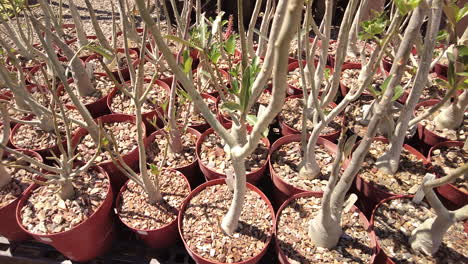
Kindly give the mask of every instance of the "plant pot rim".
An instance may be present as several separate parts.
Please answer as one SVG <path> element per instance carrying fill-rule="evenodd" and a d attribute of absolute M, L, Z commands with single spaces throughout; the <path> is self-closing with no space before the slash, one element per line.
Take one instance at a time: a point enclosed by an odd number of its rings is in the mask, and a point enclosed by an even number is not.
<path fill-rule="evenodd" d="M 14 136 L 20 127 L 23 126 L 27 125 L 29 124 L 16 123 L 12 129 L 11 127 L 9 138 L 9 142 L 13 147 L 15 149 L 25 149 L 18 147 L 15 143 L 17 142 L 14 140 Z M 54 148 L 58 146 L 58 144 L 56 143 L 52 145 L 41 149 L 35 149 L 37 148 L 32 149 L 28 149 L 34 152 L 41 152 L 53 150 Z M 21 119 L 24 120 L 29 121 L 33 119 L 33 118 L 37 115 L 31 114 Z M 66 139 L 65 139 L 61 141 L 61 144 L 64 144 L 66 141 Z"/>
<path fill-rule="evenodd" d="M 275 238 L 274 236 L 275 243 L 275 247 L 279 255 L 286 257 L 284 252 L 279 245 L 278 237 L 276 233 L 278 229 L 278 220 L 281 214 L 285 207 L 289 205 L 293 200 L 300 198 L 307 197 L 311 197 L 322 198 L 324 193 L 325 192 L 315 192 L 308 191 L 295 194 L 282 203 L 280 207 L 277 211 L 275 219 Z M 379 251 L 378 245 L 377 245 L 375 237 L 375 232 L 371 226 L 370 222 L 360 209 L 355 205 L 353 205 L 350 211 L 358 212 L 359 216 L 359 220 L 364 223 L 360 223 L 365 230 L 369 239 L 370 243 L 369 247 L 373 248 L 372 249 L 372 254 L 370 258 L 368 263 L 374 263 L 376 258 Z"/>
<path fill-rule="evenodd" d="M 92 120 L 97 121 L 102 121 L 103 124 L 108 123 L 118 123 L 123 121 L 103 121 L 103 119 L 112 119 L 112 117 L 122 117 L 128 119 L 122 122 L 129 122 L 137 126 L 136 118 L 134 115 L 122 114 L 107 114 L 109 115 L 104 115 Z M 85 136 L 89 134 L 87 127 L 78 128 L 72 137 L 71 144 L 73 148 L 76 148 L 81 142 Z M 129 155 L 135 151 L 138 151 L 138 144 L 136 144 L 136 147 L 124 154 L 119 153 L 121 157 L 125 160 L 124 156 L 125 157 Z M 113 164 L 112 160 L 108 160 L 106 161 L 102 161 L 96 164 L 99 166 L 104 166 L 108 164 Z M 144 132 L 146 128 L 143 122 L 139 125 L 142 126 Z M 146 140 L 145 132 L 142 140 Z"/>
<path fill-rule="evenodd" d="M 30 235 L 34 236 L 38 236 L 46 238 L 52 238 L 63 235 L 69 232 L 73 231 L 89 221 L 92 221 L 95 217 L 97 212 L 102 208 L 105 203 L 105 199 L 110 195 L 112 196 L 112 188 L 111 181 L 108 174 L 103 168 L 98 165 L 93 165 L 87 170 L 95 169 L 104 174 L 107 180 L 108 180 L 108 184 L 106 193 L 106 197 L 91 215 L 86 219 L 82 221 L 77 225 L 68 230 L 55 233 L 51 234 L 39 234 L 33 233 L 25 228 L 22 223 L 21 210 L 24 206 L 24 203 L 28 200 L 32 193 L 32 191 L 40 187 L 39 184 L 35 183 L 30 186 L 31 192 L 27 195 L 23 195 L 18 203 L 16 210 L 16 216 L 17 222 L 21 229 Z"/>
<path fill-rule="evenodd" d="M 197 141 L 196 146 L 196 153 L 197 159 L 199 162 L 200 166 L 203 166 L 209 170 L 210 172 L 215 173 L 226 176 L 225 173 L 215 170 L 203 163 L 203 162 L 200 157 L 201 151 L 201 147 L 203 142 L 208 135 L 212 133 L 216 133 L 212 127 L 211 127 L 201 134 Z M 255 175 L 260 171 L 265 168 L 268 163 L 269 165 L 269 156 L 267 153 L 267 157 L 265 162 L 258 168 L 250 172 L 245 171 L 247 172 L 246 173 L 247 180 Z M 268 149 L 268 153 L 270 152 L 271 146 L 270 142 L 267 137 L 262 137 L 260 140 L 265 144 L 267 149 Z"/>
<path fill-rule="evenodd" d="M 162 129 L 159 129 L 150 134 L 145 140 L 145 146 L 152 143 L 154 140 L 155 135 L 158 135 L 162 133 L 168 133 L 163 129 L 165 128 L 160 128 Z M 190 127 L 187 127 L 186 129 L 186 133 L 189 133 L 195 136 L 196 136 L 197 140 L 195 143 L 195 149 L 199 138 L 201 137 L 201 133 L 195 129 Z M 193 166 L 194 164 L 198 162 L 198 157 L 195 152 L 195 160 L 191 163 L 184 166 L 177 167 L 173 168 L 169 168 L 172 170 L 178 170 Z M 185 174 L 184 177 L 186 177 Z"/>
<path fill-rule="evenodd" d="M 275 171 L 274 170 L 272 161 L 271 157 L 273 153 L 279 149 L 282 145 L 294 142 L 301 142 L 301 134 L 292 134 L 283 136 L 278 139 L 274 142 L 270 148 L 270 151 L 268 157 L 269 166 L 271 170 L 275 173 L 270 173 L 272 178 L 276 178 L 284 185 L 297 194 L 300 193 L 314 193 L 319 194 L 324 192 L 322 191 L 315 191 L 305 190 L 297 187 L 283 180 L 281 177 L 277 176 Z M 336 144 L 325 138 L 319 135 L 317 142 L 318 145 L 323 145 L 327 150 L 332 151 L 324 144 L 333 144 L 336 148 Z M 286 143 L 279 143 L 280 139 L 282 141 L 286 141 Z M 307 138 L 311 135 L 309 134 Z"/>
<path fill-rule="evenodd" d="M 429 160 L 429 162 L 432 162 L 432 155 L 434 150 L 439 149 L 443 147 L 462 147 L 464 146 L 464 142 L 460 141 L 455 141 L 449 140 L 451 141 L 446 141 L 440 142 L 435 145 L 431 147 L 428 153 L 427 160 Z M 459 188 L 452 183 L 454 182 L 446 184 L 448 185 L 455 189 L 456 189 L 461 192 L 468 196 L 468 192 L 465 191 Z M 441 175 L 437 175 L 438 179 L 440 176 Z"/>
<path fill-rule="evenodd" d="M 278 115 L 279 122 L 281 123 L 290 130 L 296 132 L 293 134 L 301 134 L 301 131 L 298 130 L 292 127 L 280 118 L 281 114 L 281 111 Z M 341 132 L 340 130 L 336 130 L 336 131 L 324 134 L 320 134 L 319 136 L 325 138 L 339 135 Z M 284 101 L 289 100 L 296 98 L 303 98 L 303 94 L 294 94 L 296 95 L 291 95 L 286 97 Z M 338 106 L 337 105 L 335 102 L 330 102 L 328 106 L 330 106 L 334 108 Z M 336 117 L 342 116 L 342 118 L 345 118 L 344 115 L 340 114 Z M 306 133 L 309 134 L 311 133 Z"/>
<path fill-rule="evenodd" d="M 207 259 L 202 257 L 192 250 L 187 244 L 184 238 L 182 229 L 183 223 L 183 219 L 184 213 L 188 204 L 193 197 L 194 196 L 199 193 L 207 187 L 215 185 L 220 185 L 225 184 L 225 179 L 214 179 L 206 182 L 197 187 L 187 196 L 182 205 L 179 211 L 178 220 L 178 226 L 179 234 L 184 245 L 187 250 L 192 256 L 192 253 L 195 257 L 208 263 L 222 263 L 216 261 Z M 246 260 L 239 262 L 234 263 L 241 264 L 250 263 L 256 259 L 260 260 L 260 259 L 267 251 L 276 232 L 276 228 L 275 224 L 276 220 L 276 216 L 272 205 L 267 196 L 259 189 L 252 184 L 246 181 L 246 187 L 252 191 L 258 194 L 267 205 L 270 211 L 272 219 L 271 234 L 267 240 L 266 240 L 264 248 L 260 252 L 260 253 Z M 221 264 L 227 264 L 226 262 Z"/>
<path fill-rule="evenodd" d="M 32 150 L 24 149 L 15 149 L 15 150 L 23 153 L 31 157 L 39 159 L 39 162 L 43 163 L 43 159 L 41 155 L 38 153 Z M 29 186 L 24 189 L 18 197 L 17 197 L 9 203 L 1 207 L 0 206 L 0 210 L 1 210 L 20 200 L 28 191 L 33 185 L 34 184 L 29 184 Z M 6 155 L 14 155 L 5 150 L 3 154 L 4 157 L 1 157 L 2 160 Z"/>
<path fill-rule="evenodd" d="M 122 114 L 131 115 L 125 113 L 117 112 L 111 107 L 112 105 L 112 101 L 116 94 L 121 92 L 118 87 L 114 87 L 111 92 L 107 95 L 105 96 L 106 98 L 107 96 L 105 104 L 106 103 L 109 110 L 110 110 L 111 114 Z M 161 87 L 168 92 L 170 92 L 170 88 L 167 83 L 164 82 L 158 79 L 154 81 L 153 85 L 157 85 Z M 153 114 L 158 112 L 158 110 L 153 110 L 146 112 L 142 112 L 142 115 L 146 115 Z M 145 78 L 144 81 L 146 83 L 150 83 L 152 79 Z M 129 84 L 130 81 L 125 82 Z M 156 106 L 159 107 L 161 106 Z"/>
<path fill-rule="evenodd" d="M 417 159 L 421 161 L 426 169 L 427 172 L 432 172 L 433 170 L 432 164 L 431 164 L 430 160 L 426 158 L 423 154 L 414 148 L 410 145 L 406 144 L 403 144 L 403 149 L 405 149 L 413 155 L 417 157 Z M 398 194 L 387 191 L 380 188 L 374 183 L 369 181 L 368 180 L 361 177 L 359 171 L 355 178 L 355 181 L 359 176 L 359 179 L 369 185 L 372 185 L 373 188 L 382 193 L 390 197 L 410 195 L 411 194 Z M 386 138 L 382 136 L 378 136 L 373 138 L 372 142 L 376 141 L 380 141 L 389 144 L 389 140 Z M 359 145 L 361 141 L 362 140 L 360 140 L 355 143 L 352 154 Z M 347 159 L 344 163 L 345 168 L 346 167 L 348 166 L 351 159 Z M 387 199 L 389 198 L 384 198 L 386 199 L 380 200 L 382 201 Z"/>
<path fill-rule="evenodd" d="M 175 219 L 168 223 L 158 228 L 154 229 L 140 229 L 130 226 L 130 225 L 121 219 L 119 207 L 118 208 L 122 201 L 122 194 L 127 188 L 127 186 L 131 180 L 130 178 L 120 189 L 115 201 L 115 213 L 118 217 L 120 221 L 121 222 L 130 229 L 135 231 L 137 232 L 141 231 L 142 232 L 150 232 L 152 231 L 165 229 L 178 221 L 179 213 L 183 203 L 188 196 L 184 198 L 184 199 L 181 204 L 181 207 L 177 209 L 177 214 Z M 181 172 L 177 170 L 173 169 L 166 169 L 166 168 L 163 170 L 167 170 L 177 174 L 178 173 L 182 176 L 189 191 L 189 195 L 192 191 L 190 185 L 185 175 Z"/>

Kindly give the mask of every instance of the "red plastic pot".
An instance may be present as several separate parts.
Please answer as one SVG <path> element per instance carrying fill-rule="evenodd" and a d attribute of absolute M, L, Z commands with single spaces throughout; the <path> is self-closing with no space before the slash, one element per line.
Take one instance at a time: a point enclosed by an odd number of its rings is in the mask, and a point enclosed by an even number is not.
<path fill-rule="evenodd" d="M 344 63 L 342 67 L 342 71 L 346 70 L 347 69 L 362 69 L 362 65 L 359 63 Z M 347 94 L 350 89 L 340 80 L 339 82 L 340 90 L 341 94 L 343 97 L 347 95 Z M 366 91 L 361 94 L 363 95 L 372 95 Z M 377 71 L 377 73 L 379 73 L 381 72 L 380 67 Z M 383 73 L 386 74 L 388 73 Z"/>
<path fill-rule="evenodd" d="M 303 92 L 302 88 L 292 85 L 288 84 L 288 88 L 287 93 L 289 95 L 301 95 L 304 93 Z M 289 73 L 299 68 L 299 63 L 297 60 L 293 62 L 289 64 L 288 65 L 288 73 Z M 333 74 L 333 68 L 327 65 L 326 64 L 325 69 L 330 69 L 331 74 Z M 319 65 L 318 64 L 318 60 L 314 60 L 315 66 Z M 305 67 L 306 61 L 303 61 L 303 67 Z M 319 92 L 319 97 L 322 93 L 323 92 Z"/>
<path fill-rule="evenodd" d="M 157 229 L 138 229 L 131 226 L 124 222 L 120 216 L 118 209 L 120 206 L 123 192 L 126 191 L 129 181 L 121 188 L 116 200 L 116 204 L 115 208 L 121 222 L 136 234 L 137 237 L 150 247 L 158 249 L 166 249 L 170 247 L 176 243 L 179 240 L 177 223 L 177 218 L 171 222 Z M 170 170 L 176 173 L 181 174 L 186 182 L 190 193 L 190 185 L 185 175 L 180 172 L 174 170 Z"/>
<path fill-rule="evenodd" d="M 301 142 L 301 134 L 291 134 L 280 138 L 274 142 L 270 149 L 269 156 L 269 167 L 271 178 L 274 184 L 273 193 L 276 204 L 279 205 L 283 204 L 285 200 L 299 193 L 308 192 L 317 194 L 323 192 L 313 192 L 296 187 L 288 183 L 278 176 L 275 171 L 272 165 L 272 160 L 271 160 L 273 153 L 277 150 L 283 145 L 293 142 Z M 317 145 L 323 145 L 325 148 L 333 153 L 336 153 L 338 147 L 333 143 L 323 138 L 319 137 L 317 141 Z"/>
<path fill-rule="evenodd" d="M 449 141 L 449 139 L 440 136 L 430 130 L 425 128 L 421 123 L 418 123 L 417 126 L 418 136 L 419 140 L 420 140 L 431 147 L 435 146 L 439 143 L 446 141 Z M 431 99 L 422 102 L 416 105 L 415 110 L 416 111 L 419 107 L 426 106 L 432 106 L 440 102 L 440 100 L 435 99 Z"/>
<path fill-rule="evenodd" d="M 437 187 L 437 192 L 444 198 L 449 201 L 454 208 L 453 209 L 455 210 L 464 206 L 468 204 L 468 193 L 463 191 L 452 184 L 448 184 Z M 458 141 L 446 141 L 437 144 L 430 149 L 427 159 L 431 162 L 434 150 L 439 149 L 446 147 L 457 147 L 462 149 L 464 145 L 464 142 Z M 438 178 L 442 175 L 437 175 Z"/>
<path fill-rule="evenodd" d="M 301 132 L 294 128 L 283 122 L 281 118 L 278 118 L 281 131 L 281 135 L 285 136 L 288 135 L 297 134 L 301 134 Z M 340 131 L 337 131 L 326 134 L 321 134 L 320 137 L 321 137 L 328 140 L 333 142 L 337 141 L 338 138 L 341 132 Z M 293 95 L 288 97 L 287 96 L 286 100 L 290 100 L 296 98 L 302 98 L 302 95 Z M 332 102 L 328 105 L 334 108 L 338 105 Z"/>
<path fill-rule="evenodd" d="M 207 181 L 226 178 L 226 176 L 224 173 L 220 173 L 209 167 L 201 161 L 200 157 L 201 151 L 201 146 L 205 138 L 209 135 L 215 131 L 211 128 L 206 131 L 202 133 L 197 142 L 196 147 L 196 152 L 199 163 L 200 168 Z M 268 157 L 266 161 L 259 169 L 246 174 L 246 178 L 248 183 L 256 184 L 260 181 L 264 174 L 268 163 Z M 270 147 L 270 141 L 266 138 L 261 138 L 262 142 L 263 142 L 269 150 Z"/>
<path fill-rule="evenodd" d="M 106 94 L 101 97 L 94 102 L 86 104 L 85 106 L 88 110 L 93 118 L 96 118 L 110 113 L 110 111 L 106 103 L 107 101 L 108 95 Z M 56 89 L 60 96 L 61 96 L 66 92 L 63 85 L 61 85 Z M 111 79 L 104 73 L 94 73 L 94 75 L 103 78 L 107 78 Z M 74 82 L 74 81 L 71 77 L 68 81 L 68 84 L 70 84 Z"/>
<path fill-rule="evenodd" d="M 130 80 L 130 74 L 128 66 L 127 67 L 120 69 L 122 76 L 124 80 L 122 81 L 126 81 Z M 135 50 L 129 49 L 129 52 L 130 56 L 134 56 L 136 58 L 133 62 L 133 66 L 136 68 L 137 67 L 139 63 L 138 54 Z M 97 60 L 102 56 L 98 54 L 92 54 L 85 60 L 85 64 L 90 62 L 93 60 Z M 118 71 L 117 71 L 112 72 L 112 73 L 116 79 L 116 80 L 121 81 Z M 115 52 L 118 53 L 125 54 L 125 50 L 120 48 Z M 106 73 L 101 73 L 104 74 Z"/>
<path fill-rule="evenodd" d="M 59 148 L 57 144 L 55 144 L 47 148 L 41 149 L 28 149 L 35 152 L 41 155 L 44 159 L 44 160 L 49 157 L 52 156 L 52 153 L 58 154 L 60 153 Z M 11 131 L 10 136 L 10 143 L 14 149 L 21 149 L 17 145 L 15 138 L 15 136 L 19 128 L 25 124 L 16 124 Z M 32 114 L 23 119 L 29 121 L 31 120 L 36 116 Z M 63 143 L 64 147 L 66 146 L 66 142 L 65 140 L 61 142 Z"/>
<path fill-rule="evenodd" d="M 278 220 L 284 208 L 290 204 L 294 200 L 299 198 L 308 197 L 322 197 L 323 193 L 319 192 L 304 192 L 293 195 L 286 200 L 277 211 L 275 225 L 275 247 L 279 262 L 282 264 L 290 264 L 286 255 L 280 246 L 280 242 L 277 235 L 278 229 Z M 377 263 L 375 261 L 377 256 L 378 250 L 376 246 L 375 239 L 375 235 L 374 231 L 370 227 L 370 223 L 362 212 L 354 205 L 351 210 L 358 213 L 359 215 L 360 224 L 367 230 L 370 240 L 371 246 L 374 252 L 369 262 L 367 263 Z"/>
<path fill-rule="evenodd" d="M 182 173 L 186 179 L 187 179 L 191 186 L 196 186 L 199 181 L 200 171 L 198 160 L 198 156 L 197 154 L 195 161 L 188 165 L 180 167 L 175 168 L 171 168 L 178 171 Z M 153 133 L 145 139 L 145 148 L 149 149 L 148 148 L 149 144 L 150 144 L 155 140 L 155 136 L 167 133 L 164 129 L 159 129 Z M 189 133 L 196 136 L 197 140 L 201 137 L 201 133 L 196 130 L 192 128 L 188 127 L 185 133 Z"/>
<path fill-rule="evenodd" d="M 113 188 L 119 190 L 125 183 L 128 179 L 122 171 L 110 160 L 108 161 L 101 162 L 97 164 L 104 169 L 108 174 Z M 100 120 L 103 124 L 107 123 L 122 122 L 130 122 L 134 124 L 136 123 L 136 117 L 131 115 L 117 114 L 111 114 L 100 117 L 96 120 L 97 124 Z M 138 168 L 138 150 L 139 152 L 138 146 L 126 154 L 121 156 L 124 162 L 130 167 L 135 170 L 139 169 Z M 79 128 L 75 134 L 72 139 L 71 147 L 75 148 L 88 133 L 88 130 L 85 128 Z M 145 131 L 145 124 L 140 124 Z M 144 141 L 146 138 L 144 136 Z"/>
<path fill-rule="evenodd" d="M 26 194 L 31 189 L 31 185 L 25 189 L 21 195 L 15 200 L 11 202 L 7 205 L 1 208 L 0 209 L 0 234 L 6 238 L 10 241 L 22 241 L 26 240 L 31 239 L 31 236 L 27 233 L 23 231 L 16 220 L 16 208 L 22 196 Z M 38 153 L 28 150 L 17 150 L 29 156 L 37 159 L 38 161 L 43 162 L 42 157 Z"/>
<path fill-rule="evenodd" d="M 21 210 L 29 198 L 32 192 L 40 185 L 34 184 L 20 200 L 17 207 L 16 214 L 17 221 L 21 228 L 35 239 L 41 242 L 52 246 L 68 258 L 72 260 L 82 262 L 91 260 L 103 254 L 106 250 L 110 248 L 114 239 L 115 235 L 114 219 L 112 215 L 113 193 L 111 185 L 109 186 L 105 200 L 103 202 L 90 217 L 78 225 L 67 231 L 57 233 L 48 235 L 42 235 L 31 233 L 22 225 Z M 102 172 L 109 178 L 103 169 L 98 166 L 93 167 Z"/>
<path fill-rule="evenodd" d="M 398 264 L 393 261 L 385 252 L 385 248 L 380 246 L 379 238 L 378 237 L 376 233 L 374 231 L 374 236 L 370 239 L 375 239 L 376 247 L 377 245 L 378 253 L 377 258 L 375 263 L 380 264 Z M 383 204 L 391 200 L 400 199 L 413 199 L 414 195 L 399 195 L 391 197 L 390 197 L 379 202 L 377 206 L 374 208 L 370 221 L 370 229 L 374 229 L 375 218 L 375 214 L 379 207 Z M 468 222 L 464 222 L 464 228 L 465 232 L 468 232 Z"/>
<path fill-rule="evenodd" d="M 385 199 L 399 195 L 404 195 L 402 194 L 395 194 L 381 189 L 374 184 L 360 177 L 359 173 L 355 178 L 355 182 L 354 186 L 359 193 L 358 194 L 366 200 L 366 205 L 367 209 L 372 210 L 376 204 Z M 424 155 L 409 145 L 405 144 L 404 143 L 403 148 L 409 152 L 414 155 L 423 162 L 424 166 L 430 170 L 431 164 Z M 378 141 L 388 143 L 388 139 L 381 137 L 375 137 L 373 141 Z M 357 142 L 354 147 L 355 150 L 360 143 L 361 142 Z"/>
<path fill-rule="evenodd" d="M 225 179 L 216 179 L 204 183 L 193 190 L 185 200 L 179 212 L 178 219 L 178 227 L 180 236 L 182 240 L 187 251 L 194 261 L 199 264 L 218 264 L 218 262 L 206 259 L 202 257 L 193 251 L 187 244 L 184 238 L 183 233 L 183 221 L 184 213 L 188 204 L 193 197 L 199 193 L 204 189 L 210 186 L 225 184 Z M 262 199 L 266 202 L 270 210 L 273 219 L 272 235 L 275 231 L 275 226 L 274 224 L 276 221 L 273 207 L 267 197 L 263 192 L 253 185 L 247 182 L 246 186 L 248 189 L 253 191 L 260 195 Z M 246 260 L 241 262 L 236 262 L 239 264 L 251 264 L 258 263 L 267 251 L 269 246 L 272 239 L 271 235 L 268 240 L 265 242 L 265 246 L 262 250 L 258 255 Z"/>
<path fill-rule="evenodd" d="M 156 129 L 152 124 L 153 120 L 156 119 L 156 123 L 160 128 L 163 125 L 158 116 L 158 111 L 160 115 L 163 113 L 163 109 L 160 107 L 158 107 L 158 110 L 142 113 L 142 118 L 147 130 L 147 134 L 153 133 Z M 112 107 L 112 102 L 115 96 L 119 91 L 119 90 L 116 86 L 106 98 L 107 109 L 108 108 L 112 114 L 124 114 L 115 111 Z M 159 89 L 161 88 L 165 90 L 167 95 L 171 94 L 170 93 L 170 87 L 164 82 L 159 80 L 155 80 L 154 85 L 155 89 Z M 144 79 L 144 83 L 151 83 L 151 79 Z"/>

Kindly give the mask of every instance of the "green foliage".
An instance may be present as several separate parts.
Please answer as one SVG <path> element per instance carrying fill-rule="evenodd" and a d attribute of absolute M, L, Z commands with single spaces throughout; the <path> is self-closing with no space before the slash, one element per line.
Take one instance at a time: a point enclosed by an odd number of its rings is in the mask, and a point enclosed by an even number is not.
<path fill-rule="evenodd" d="M 153 164 L 149 164 L 150 170 L 150 171 L 153 175 L 157 175 L 156 176 L 160 174 L 161 171 L 157 165 Z"/>
<path fill-rule="evenodd" d="M 231 55 L 234 55 L 235 53 L 235 47 L 237 35 L 236 34 L 232 34 L 225 43 L 224 47 L 227 53 Z"/>
<path fill-rule="evenodd" d="M 401 15 L 406 15 L 417 7 L 418 7 L 422 0 L 394 0 L 395 3 Z"/>
<path fill-rule="evenodd" d="M 458 9 L 458 11 L 456 13 L 455 17 L 455 21 L 458 22 L 464 17 L 468 14 L 468 3 L 466 3 L 463 8 Z"/>
<path fill-rule="evenodd" d="M 364 40 L 369 40 L 375 38 L 377 34 L 378 35 L 384 33 L 385 29 L 388 25 L 389 21 L 385 13 L 377 13 L 373 19 L 366 21 L 364 21 L 360 24 L 362 29 L 358 34 L 359 39 Z"/>
<path fill-rule="evenodd" d="M 449 36 L 449 33 L 445 30 L 440 30 L 438 33 L 436 40 L 439 42 L 442 42 L 448 40 Z"/>
<path fill-rule="evenodd" d="M 392 74 L 385 79 L 380 88 L 382 89 L 378 90 L 377 90 L 372 87 L 372 86 L 368 88 L 368 89 L 374 97 L 379 98 L 383 95 L 388 87 L 389 84 L 393 78 Z M 401 85 L 397 85 L 395 88 L 394 94 L 391 100 L 394 101 L 398 100 L 403 94 L 404 92 L 403 88 Z"/>
<path fill-rule="evenodd" d="M 5 20 L 9 18 L 10 17 L 14 16 L 20 12 L 26 7 L 27 1 L 23 0 L 0 0 L 0 16 Z"/>

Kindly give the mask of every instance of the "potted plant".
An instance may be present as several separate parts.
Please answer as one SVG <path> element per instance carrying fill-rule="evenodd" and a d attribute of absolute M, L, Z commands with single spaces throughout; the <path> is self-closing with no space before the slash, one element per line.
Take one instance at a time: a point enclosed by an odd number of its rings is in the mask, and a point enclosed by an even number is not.
<path fill-rule="evenodd" d="M 465 163 L 448 175 L 438 179 L 432 174 L 427 174 L 419 191 L 415 196 L 395 196 L 382 201 L 374 210 L 371 220 L 371 224 L 376 234 L 377 240 L 381 247 L 382 253 L 388 257 L 387 263 L 395 263 L 403 261 L 420 262 L 430 262 L 437 261 L 452 262 L 461 261 L 464 257 L 464 248 L 460 247 L 459 241 L 465 240 L 467 235 L 463 223 L 467 219 L 466 206 L 451 212 L 441 203 L 433 188 L 447 184 L 466 173 L 468 167 Z M 395 209 L 402 213 L 394 214 Z M 422 201 L 424 197 L 426 201 Z"/>
<path fill-rule="evenodd" d="M 283 33 L 283 35 L 277 35 L 280 27 L 278 19 L 273 23 L 273 28 L 271 37 L 280 36 L 276 48 L 275 72 L 273 82 L 272 100 L 267 107 L 267 110 L 259 117 L 258 121 L 253 127 L 251 134 L 247 138 L 247 130 L 245 124 L 234 125 L 230 133 L 219 123 L 209 109 L 203 102 L 201 97 L 197 92 L 193 84 L 188 79 L 177 65 L 176 61 L 172 56 L 170 51 L 165 44 L 161 36 L 158 28 L 151 19 L 148 14 L 144 1 L 137 1 L 137 5 L 144 21 L 149 27 L 158 47 L 164 55 L 178 80 L 179 80 L 190 96 L 197 107 L 211 126 L 227 143 L 232 158 L 234 170 L 233 175 L 235 175 L 234 179 L 228 179 L 229 185 L 234 188 L 232 202 L 226 215 L 221 222 L 221 228 L 213 231 L 234 235 L 239 231 L 238 227 L 243 227 L 239 223 L 246 190 L 246 184 L 244 159 L 256 148 L 262 133 L 279 111 L 278 107 L 282 104 L 285 94 L 286 81 L 287 54 L 288 44 L 292 37 L 290 33 Z M 240 115 L 245 117 L 246 111 L 250 108 L 247 106 L 253 104 L 264 87 L 273 67 L 270 59 L 266 56 L 266 60 L 262 67 L 264 68 L 255 79 L 252 79 L 253 85 L 242 85 L 240 88 L 242 93 L 253 96 L 243 97 L 242 105 L 246 108 L 240 111 Z M 286 19 L 295 25 L 298 23 L 299 5 L 295 1 L 294 3 L 289 3 L 290 7 L 286 13 Z M 188 230 L 186 225 L 182 225 L 181 230 L 185 241 L 187 238 Z M 243 70 L 247 69 L 247 57 L 244 57 Z M 267 54 L 272 54 L 274 46 L 270 45 Z M 287 4 L 283 2 L 280 6 L 284 8 Z M 241 43 L 245 37 L 241 33 Z M 203 48 L 199 47 L 200 52 L 204 52 Z M 263 245 L 260 249 L 256 254 L 263 250 Z M 197 248 L 191 245 L 191 250 Z M 185 218 L 178 221 L 185 221 Z M 184 213 L 182 209 L 181 214 Z"/>

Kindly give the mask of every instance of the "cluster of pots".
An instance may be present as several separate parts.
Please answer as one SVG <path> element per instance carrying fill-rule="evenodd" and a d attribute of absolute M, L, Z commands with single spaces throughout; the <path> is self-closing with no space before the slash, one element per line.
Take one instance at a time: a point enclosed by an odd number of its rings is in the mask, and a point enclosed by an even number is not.
<path fill-rule="evenodd" d="M 25 190 L 22 195 L 8 205 L 0 209 L 0 234 L 13 241 L 20 241 L 33 238 L 43 243 L 49 244 L 74 261 L 87 261 L 104 253 L 111 245 L 117 233 L 116 216 L 121 199 L 121 194 L 126 190 L 128 181 L 111 161 L 96 164 L 95 168 L 105 174 L 111 183 L 108 189 L 106 198 L 99 208 L 86 220 L 77 226 L 67 231 L 46 235 L 33 234 L 22 225 L 20 210 L 38 185 L 34 184 Z M 281 135 L 271 130 L 269 138 L 262 139 L 270 151 L 266 162 L 256 170 L 246 175 L 249 189 L 259 194 L 269 207 L 274 219 L 272 232 L 276 231 L 276 220 L 284 208 L 295 199 L 308 196 L 320 197 L 323 192 L 312 192 L 298 188 L 286 182 L 274 172 L 270 158 L 272 153 L 285 144 L 301 140 L 300 132 L 284 124 L 276 123 L 271 127 L 280 127 Z M 174 169 L 174 173 L 182 173 L 193 190 L 185 199 L 179 211 L 178 218 L 170 223 L 156 230 L 141 230 L 125 225 L 150 247 L 161 249 L 169 247 L 182 238 L 182 220 L 186 206 L 192 197 L 208 186 L 225 183 L 225 175 L 200 162 L 201 143 L 213 130 L 207 123 L 190 126 L 187 131 L 198 138 L 196 145 L 196 159 L 192 164 Z M 408 197 L 383 191 L 357 175 L 351 191 L 357 193 L 360 199 L 354 209 L 359 213 L 362 224 L 369 232 L 374 252 L 370 263 L 391 263 L 379 245 L 378 239 L 372 229 L 372 214 L 374 209 L 390 199 L 399 199 Z M 430 131 L 419 125 L 418 134 L 408 141 L 404 148 L 419 158 L 429 169 L 432 150 L 445 146 L 463 146 L 462 142 L 451 142 L 434 134 Z M 94 117 L 105 123 L 112 122 L 135 122 L 135 116 L 111 112 L 110 103 L 117 90 L 115 88 L 111 93 L 86 106 Z M 468 195 L 450 184 L 437 188 L 438 193 L 451 208 L 458 208 L 467 204 Z M 145 124 L 136 124 L 146 127 L 145 145 L 151 143 L 157 134 L 165 131 L 155 129 L 147 120 L 156 117 L 156 112 L 144 113 Z M 332 152 L 336 152 L 336 141 L 339 136 L 339 132 L 321 136 L 317 142 Z M 42 160 L 57 150 L 57 145 L 47 149 L 21 151 Z M 138 149 L 136 148 L 121 157 L 131 168 L 138 169 Z M 257 263 L 275 240 L 271 238 L 258 255 L 241 263 Z M 75 146 L 87 133 L 86 128 L 79 128 L 74 133 L 71 146 Z M 182 239 L 189 253 L 197 263 L 214 263 L 196 254 Z M 280 263 L 288 263 L 287 259 L 276 241 L 276 249 Z M 301 90 L 291 85 L 287 92 L 293 97 L 301 96 Z M 156 82 L 158 86 L 168 90 L 172 78 Z M 15 148 L 14 136 L 20 124 L 13 124 L 10 143 Z M 217 118 L 225 125 L 229 126 L 231 122 L 221 115 L 218 110 Z M 217 101 L 216 94 L 205 94 L 204 97 Z M 268 198 L 256 185 L 271 192 Z M 81 60 L 87 62 L 100 55 L 92 55 Z M 291 60 L 290 70 L 297 66 L 297 61 Z M 344 68 L 358 66 L 345 63 Z M 8 94 L 2 97 L 9 98 Z M 387 139 L 376 138 L 382 141 Z"/>

